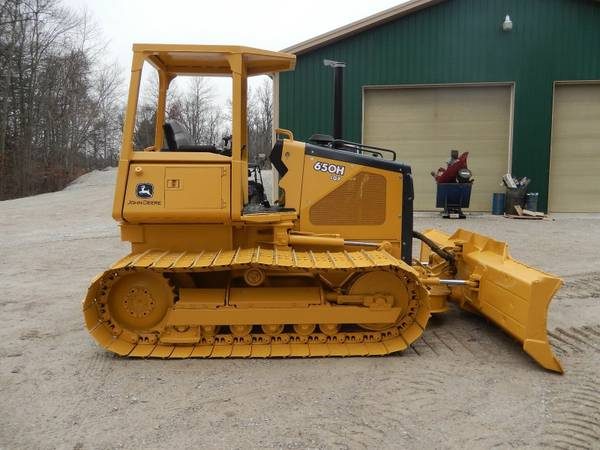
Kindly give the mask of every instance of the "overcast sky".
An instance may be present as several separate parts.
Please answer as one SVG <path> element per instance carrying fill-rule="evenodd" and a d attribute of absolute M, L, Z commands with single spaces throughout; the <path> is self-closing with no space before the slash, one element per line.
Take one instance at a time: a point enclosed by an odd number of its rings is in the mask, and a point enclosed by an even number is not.
<path fill-rule="evenodd" d="M 126 66 L 130 64 L 131 47 L 134 42 L 157 43 L 223 44 L 245 45 L 272 50 L 279 50 L 354 21 L 404 2 L 403 0 L 304 0 L 295 2 L 282 0 L 216 0 L 212 1 L 198 0 L 63 0 L 64 4 L 79 9 L 88 8 L 109 43 L 109 55 L 116 57 L 121 65 Z"/>
<path fill-rule="evenodd" d="M 303 0 L 299 1 L 271 0 L 215 0 L 211 1 L 199 0 L 63 0 L 64 4 L 79 10 L 87 9 L 101 29 L 104 39 L 108 41 L 106 58 L 110 61 L 117 60 L 123 71 L 123 79 L 128 81 L 132 43 L 232 44 L 249 46 L 272 50 L 279 50 L 399 4 L 407 0 Z M 221 82 L 218 97 L 228 97 Z"/>

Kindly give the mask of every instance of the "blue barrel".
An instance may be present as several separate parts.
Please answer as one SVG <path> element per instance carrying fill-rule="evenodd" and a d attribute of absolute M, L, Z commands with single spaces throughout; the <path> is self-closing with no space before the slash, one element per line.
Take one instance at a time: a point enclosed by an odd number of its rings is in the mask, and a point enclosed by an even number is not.
<path fill-rule="evenodd" d="M 505 207 L 505 193 L 495 193 L 493 194 L 492 205 L 492 214 L 495 215 L 501 215 L 504 213 Z"/>
<path fill-rule="evenodd" d="M 527 193 L 526 196 L 526 209 L 530 211 L 537 212 L 537 207 L 538 203 L 539 193 L 535 192 L 536 193 L 531 192 L 533 193 Z"/>

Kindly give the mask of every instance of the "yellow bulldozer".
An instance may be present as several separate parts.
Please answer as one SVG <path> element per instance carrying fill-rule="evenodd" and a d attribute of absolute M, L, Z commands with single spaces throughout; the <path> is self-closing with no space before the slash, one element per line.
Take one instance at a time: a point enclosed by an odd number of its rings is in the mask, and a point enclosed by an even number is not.
<path fill-rule="evenodd" d="M 294 69 L 295 55 L 236 46 L 137 44 L 133 46 L 132 70 L 112 216 L 120 223 L 121 239 L 131 243 L 131 252 L 94 279 L 83 302 L 84 323 L 95 341 L 110 352 L 129 357 L 175 358 L 206 357 L 304 357 L 381 355 L 403 351 L 422 335 L 431 315 L 446 312 L 450 300 L 464 309 L 485 316 L 520 342 L 526 352 L 544 368 L 562 373 L 561 366 L 548 343 L 546 323 L 549 302 L 562 283 L 560 279 L 517 262 L 509 256 L 506 244 L 463 229 L 449 235 L 435 229 L 420 233 L 413 230 L 413 186 L 410 166 L 365 145 L 345 143 L 295 141 L 292 132 L 279 129 L 270 158 L 279 175 L 280 201 L 274 206 L 249 204 L 248 177 L 247 78 Z M 178 140 L 179 133 L 165 120 L 167 92 L 171 81 L 178 76 L 229 76 L 232 82 L 232 139 L 227 149 Z M 149 63 L 157 70 L 159 79 L 154 146 L 134 152 L 133 139 L 143 63 Z M 412 258 L 413 238 L 421 241 L 420 256 Z"/>

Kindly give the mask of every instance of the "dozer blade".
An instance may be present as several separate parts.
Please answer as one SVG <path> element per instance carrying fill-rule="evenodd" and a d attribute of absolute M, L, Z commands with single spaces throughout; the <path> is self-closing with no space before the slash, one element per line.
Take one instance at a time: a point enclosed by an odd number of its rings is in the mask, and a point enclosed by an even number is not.
<path fill-rule="evenodd" d="M 559 360 L 555 357 L 549 344 L 546 327 L 549 302 L 563 283 L 559 278 L 527 266 L 509 257 L 507 244 L 470 231 L 459 229 L 451 236 L 439 230 L 428 230 L 423 234 L 441 247 L 450 250 L 454 249 L 456 270 L 455 279 L 471 280 L 480 282 L 477 288 L 466 286 L 453 287 L 451 298 L 466 310 L 475 311 L 488 318 L 523 344 L 523 349 L 527 353 L 544 368 L 561 373 L 563 369 Z M 422 249 L 422 255 L 427 254 L 429 249 Z"/>

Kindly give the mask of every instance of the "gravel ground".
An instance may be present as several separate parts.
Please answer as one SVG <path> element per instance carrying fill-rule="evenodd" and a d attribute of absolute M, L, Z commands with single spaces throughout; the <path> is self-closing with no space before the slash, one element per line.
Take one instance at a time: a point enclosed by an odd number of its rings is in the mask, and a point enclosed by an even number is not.
<path fill-rule="evenodd" d="M 264 360 L 132 360 L 114 357 L 97 347 L 83 328 L 80 304 L 91 278 L 129 250 L 119 239 L 117 227 L 110 217 L 115 171 L 88 173 L 64 191 L 0 203 L 0 308 L 3 326 L 0 330 L 0 448 L 128 449 L 215 448 L 482 448 L 597 447 L 600 439 L 600 394 L 597 387 L 600 362 L 600 215 L 557 215 L 550 221 L 518 221 L 480 214 L 463 221 L 446 221 L 433 214 L 417 214 L 416 229 L 436 227 L 451 231 L 459 225 L 509 242 L 513 256 L 533 266 L 562 276 L 566 283 L 551 306 L 549 320 L 552 342 L 567 371 L 563 376 L 543 371 L 525 355 L 514 341 L 480 317 L 454 310 L 442 317 L 434 317 L 421 340 L 403 354 L 384 357 Z"/>

